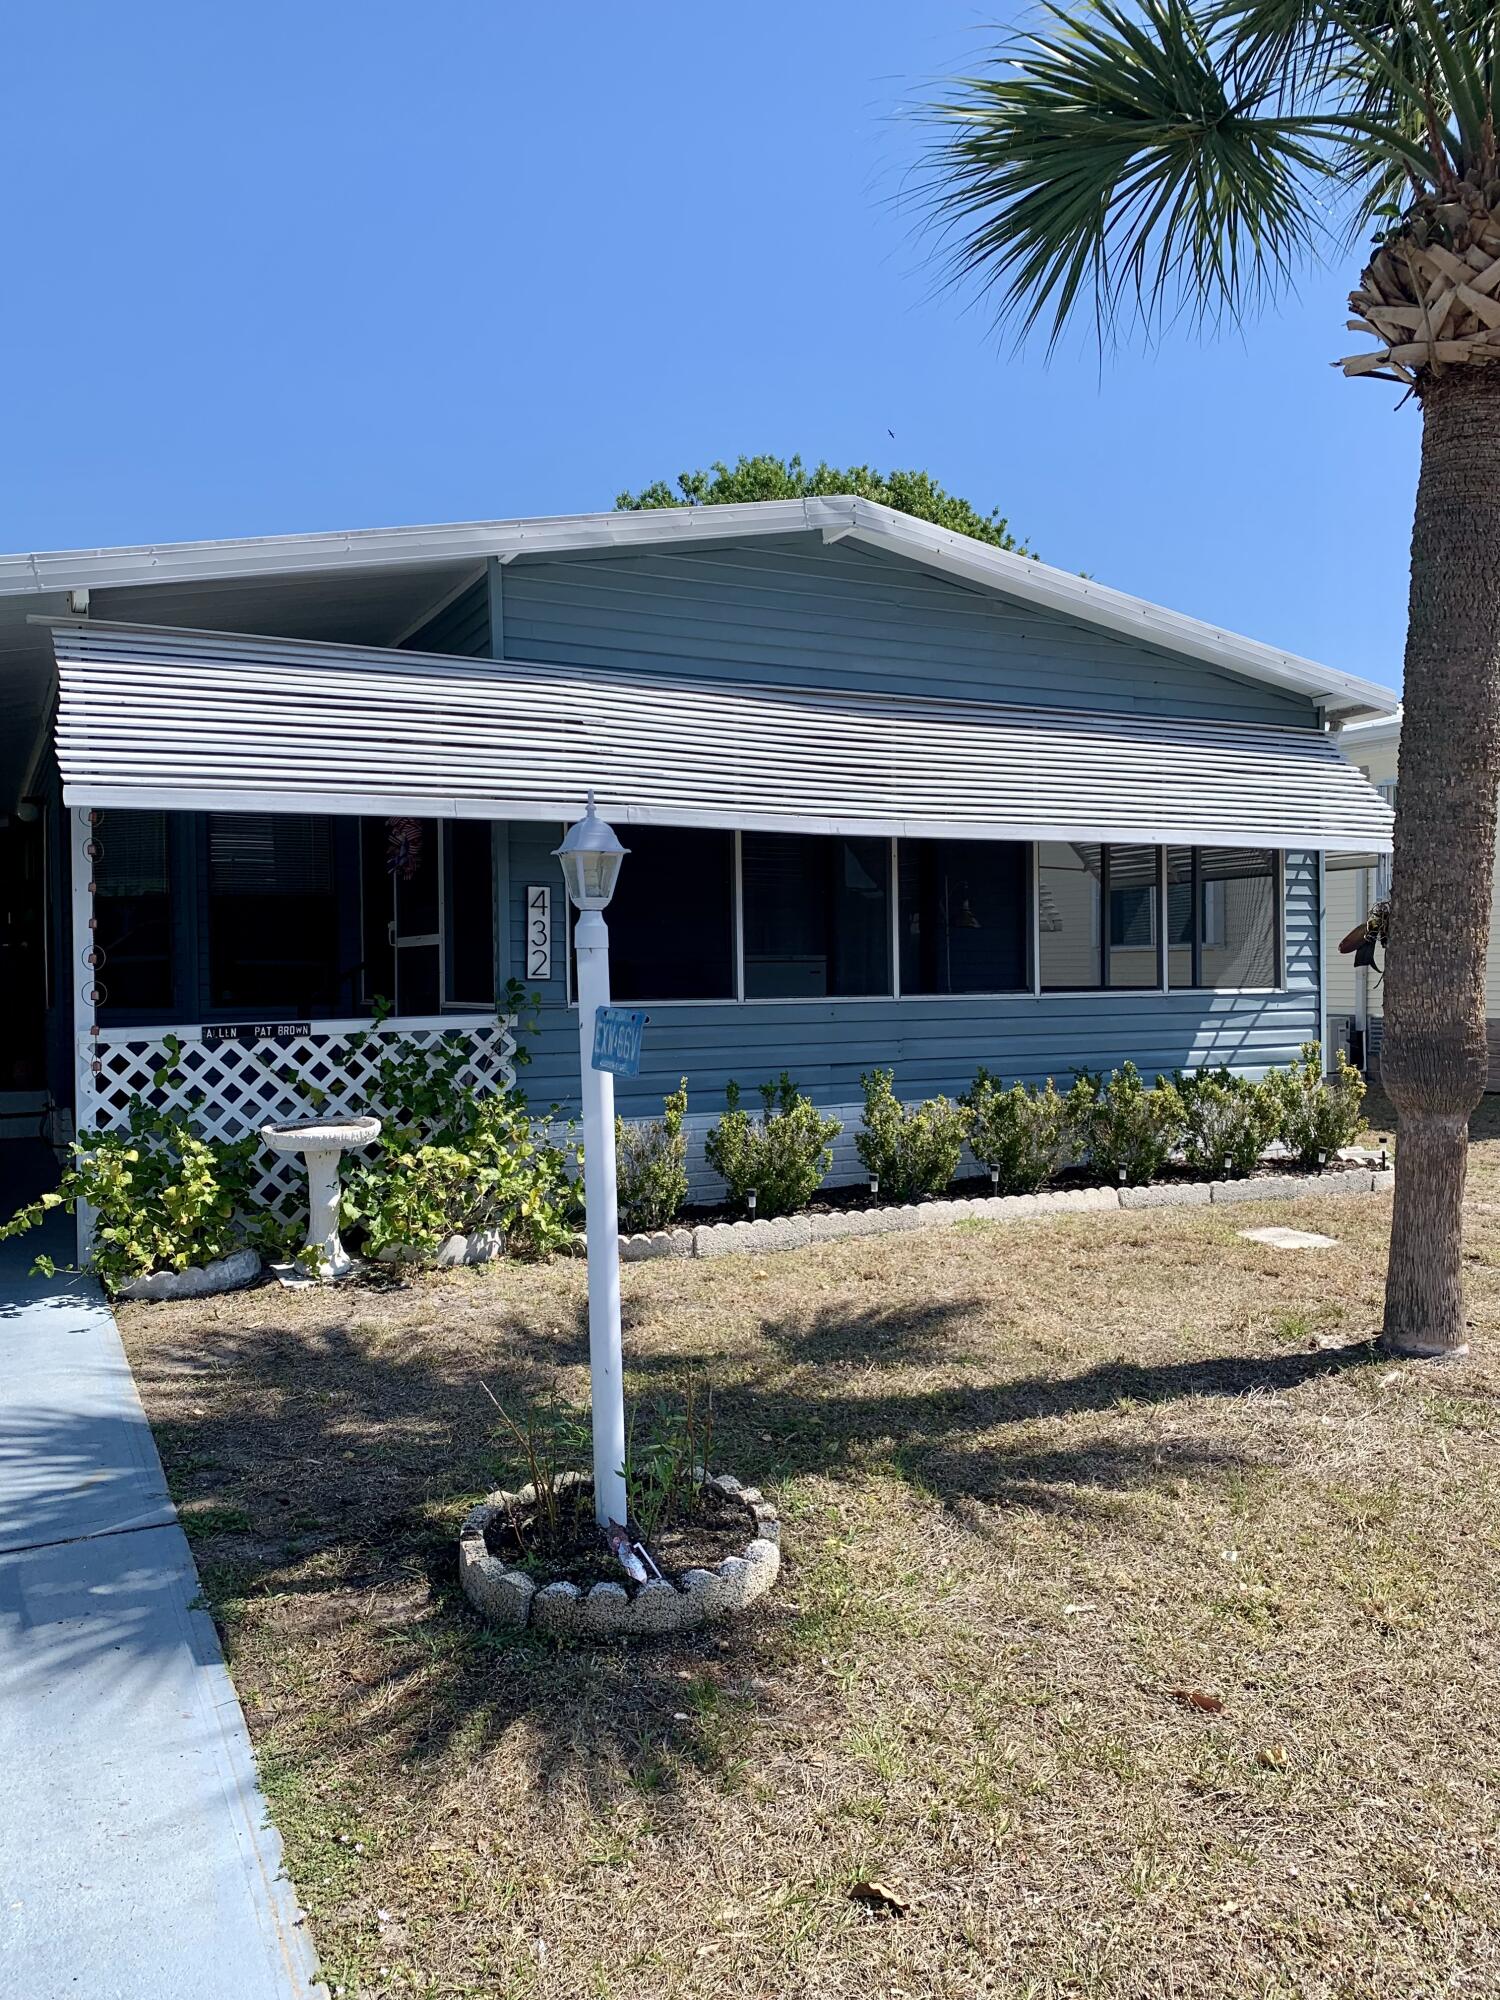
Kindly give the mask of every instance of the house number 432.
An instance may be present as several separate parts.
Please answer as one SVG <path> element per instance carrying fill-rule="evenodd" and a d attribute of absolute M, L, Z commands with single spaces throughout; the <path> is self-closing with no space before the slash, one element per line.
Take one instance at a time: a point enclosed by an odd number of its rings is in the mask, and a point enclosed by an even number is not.
<path fill-rule="evenodd" d="M 551 888 L 544 885 L 532 885 L 526 889 L 527 923 L 527 977 L 531 980 L 549 980 L 552 974 Z"/>

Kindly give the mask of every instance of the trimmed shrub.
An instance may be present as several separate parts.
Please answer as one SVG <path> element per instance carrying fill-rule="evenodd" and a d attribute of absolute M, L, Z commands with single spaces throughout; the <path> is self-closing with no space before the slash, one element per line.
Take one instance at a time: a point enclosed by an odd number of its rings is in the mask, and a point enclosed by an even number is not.
<path fill-rule="evenodd" d="M 687 1080 L 683 1077 L 677 1090 L 665 1099 L 662 1119 L 632 1124 L 616 1119 L 617 1178 L 620 1225 L 627 1232 L 657 1230 L 667 1227 L 685 1203 L 688 1194 L 687 1143 L 683 1127 L 688 1103 Z"/>
<path fill-rule="evenodd" d="M 1244 1175 L 1253 1171 L 1270 1141 L 1277 1136 L 1281 1120 L 1280 1104 L 1271 1086 L 1238 1077 L 1223 1067 L 1176 1075 L 1173 1085 L 1182 1103 L 1184 1115 L 1183 1148 L 1188 1167 L 1210 1176 L 1229 1168 Z"/>
<path fill-rule="evenodd" d="M 892 1071 L 878 1069 L 861 1076 L 864 1102 L 862 1129 L 855 1141 L 858 1156 L 878 1186 L 881 1198 L 904 1203 L 919 1195 L 938 1193 L 952 1182 L 957 1172 L 968 1122 L 963 1108 L 942 1096 L 909 1107 L 895 1097 Z"/>
<path fill-rule="evenodd" d="M 1271 1071 L 1265 1081 L 1279 1108 L 1279 1135 L 1304 1168 L 1315 1168 L 1354 1140 L 1361 1128 L 1361 1108 L 1365 1091 L 1364 1079 L 1340 1051 L 1333 1076 L 1325 1078 L 1321 1048 L 1315 1041 L 1303 1044 L 1298 1062 L 1284 1069 Z"/>
<path fill-rule="evenodd" d="M 832 1166 L 832 1142 L 843 1128 L 838 1120 L 823 1117 L 783 1070 L 779 1079 L 760 1085 L 763 1110 L 758 1117 L 742 1108 L 738 1084 L 731 1081 L 726 1090 L 727 1113 L 708 1133 L 705 1144 L 707 1162 L 727 1184 L 731 1203 L 744 1208 L 752 1190 L 757 1196 L 757 1215 L 768 1218 L 792 1213 L 808 1204 Z"/>
<path fill-rule="evenodd" d="M 1082 1144 L 1071 1105 L 1056 1089 L 1050 1078 L 1040 1091 L 1018 1083 L 1007 1089 L 982 1066 L 962 1101 L 969 1117 L 968 1143 L 975 1160 L 993 1175 L 1000 1194 L 1033 1193 L 1052 1176 L 1077 1159 Z"/>
<path fill-rule="evenodd" d="M 1175 1087 L 1159 1076 L 1155 1087 L 1147 1087 L 1133 1062 L 1128 1061 L 1103 1084 L 1093 1075 L 1081 1074 L 1067 1098 L 1095 1169 L 1110 1180 L 1138 1186 L 1158 1177 L 1184 1135 L 1184 1106 Z"/>

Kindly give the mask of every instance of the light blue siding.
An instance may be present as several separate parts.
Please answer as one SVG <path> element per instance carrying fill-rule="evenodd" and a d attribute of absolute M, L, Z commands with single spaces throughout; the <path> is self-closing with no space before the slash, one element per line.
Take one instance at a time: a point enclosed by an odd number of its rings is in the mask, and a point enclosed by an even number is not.
<path fill-rule="evenodd" d="M 710 678 L 1029 703 L 1313 727 L 1317 719 L 1309 702 L 930 574 L 904 560 L 806 535 L 763 544 L 515 561 L 503 570 L 505 655 L 511 659 Z M 617 1085 L 617 1103 L 626 1115 L 650 1115 L 685 1073 L 695 1113 L 718 1112 L 731 1077 L 748 1088 L 785 1068 L 823 1104 L 857 1102 L 861 1070 L 890 1065 L 904 1099 L 965 1090 L 981 1062 L 1010 1080 L 1066 1079 L 1076 1067 L 1111 1069 L 1130 1057 L 1147 1073 L 1218 1061 L 1249 1072 L 1287 1061 L 1319 1033 L 1317 857 L 1298 853 L 1287 858 L 1287 990 L 1270 994 L 1142 993 L 656 1006 L 651 1012 L 641 1079 Z M 553 887 L 554 974 L 542 991 L 541 1025 L 522 1079 L 534 1106 L 577 1107 L 578 1023 L 566 1000 L 566 902 L 553 852 L 563 828 L 512 822 L 505 836 L 499 949 L 510 970 L 524 967 L 525 887 L 540 882 Z M 487 647 L 488 591 L 478 583 L 410 643 L 476 655 Z"/>
<path fill-rule="evenodd" d="M 480 579 L 446 605 L 404 641 L 400 649 L 472 657 L 491 657 L 489 608 L 486 580 Z"/>
<path fill-rule="evenodd" d="M 1290 726 L 1315 725 L 1313 706 L 1302 697 L 1188 661 L 928 572 L 903 559 L 807 535 L 750 545 L 515 561 L 504 570 L 504 654 L 513 660 L 806 686 L 1203 717 Z"/>
<path fill-rule="evenodd" d="M 785 1069 L 822 1104 L 857 1102 L 862 1069 L 893 1067 L 898 1095 L 910 1099 L 965 1090 L 981 1063 L 1008 1080 L 1067 1079 L 1076 1067 L 1112 1069 L 1129 1057 L 1147 1074 L 1219 1061 L 1254 1073 L 1294 1059 L 1301 1044 L 1319 1036 L 1317 856 L 1296 853 L 1287 857 L 1287 988 L 1282 992 L 1248 995 L 1195 992 L 860 1000 L 657 1006 L 650 1010 L 641 1078 L 616 1084 L 618 1108 L 627 1116 L 650 1115 L 685 1073 L 694 1112 L 721 1110 L 725 1083 L 733 1077 L 748 1089 Z M 565 1001 L 565 897 L 552 853 L 562 829 L 515 823 L 508 832 L 510 872 L 506 921 L 512 964 L 519 963 L 524 927 L 524 888 L 529 883 L 551 883 L 555 892 L 554 978 L 542 989 L 541 1032 L 530 1041 L 534 1059 L 520 1076 L 534 1107 L 577 1106 L 578 1020 Z"/>

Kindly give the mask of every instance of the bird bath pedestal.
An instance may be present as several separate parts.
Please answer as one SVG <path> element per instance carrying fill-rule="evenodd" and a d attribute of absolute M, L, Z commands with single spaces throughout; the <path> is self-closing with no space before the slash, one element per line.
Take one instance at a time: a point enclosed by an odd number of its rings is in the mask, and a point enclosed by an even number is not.
<path fill-rule="evenodd" d="M 309 1188 L 309 1225 L 307 1243 L 298 1261 L 300 1275 L 326 1281 L 344 1277 L 354 1266 L 338 1234 L 340 1200 L 340 1157 L 344 1150 L 368 1145 L 381 1134 L 381 1119 L 365 1117 L 266 1125 L 261 1128 L 261 1138 L 272 1152 L 302 1154 L 307 1168 Z"/>

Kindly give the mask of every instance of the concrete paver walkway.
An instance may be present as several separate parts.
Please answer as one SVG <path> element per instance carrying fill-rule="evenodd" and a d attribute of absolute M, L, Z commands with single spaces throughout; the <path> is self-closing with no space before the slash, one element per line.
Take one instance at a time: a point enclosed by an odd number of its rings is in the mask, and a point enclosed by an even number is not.
<path fill-rule="evenodd" d="M 257 1783 L 244 1721 L 208 1614 L 197 1606 L 198 1582 L 111 1314 L 91 1282 L 28 1277 L 36 1236 L 0 1246 L 0 1988 L 22 2000 L 303 2000 L 325 1994 Z M 62 1225 L 46 1248 L 66 1257 L 71 1230 Z"/>

